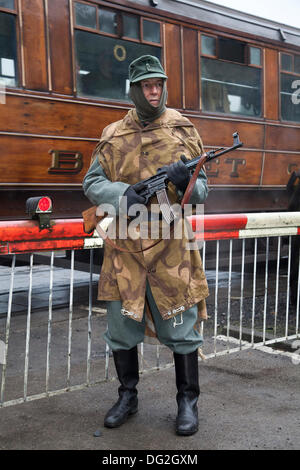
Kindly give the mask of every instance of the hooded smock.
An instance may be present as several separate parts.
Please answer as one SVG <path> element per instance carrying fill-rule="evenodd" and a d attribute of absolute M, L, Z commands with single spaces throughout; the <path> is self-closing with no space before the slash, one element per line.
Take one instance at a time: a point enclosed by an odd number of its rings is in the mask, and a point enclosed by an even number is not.
<path fill-rule="evenodd" d="M 145 303 L 146 281 L 148 280 L 155 302 L 163 319 L 168 319 L 183 312 L 197 303 L 200 318 L 206 318 L 205 298 L 209 295 L 208 287 L 199 250 L 190 248 L 191 239 L 184 229 L 190 223 L 181 217 L 181 236 L 164 239 L 148 250 L 133 253 L 153 245 L 157 238 L 139 236 L 139 229 L 135 231 L 137 239 L 117 239 L 117 244 L 132 253 L 121 252 L 106 243 L 98 290 L 98 299 L 107 301 L 118 300 L 122 301 L 122 313 L 139 322 L 143 319 Z M 192 123 L 175 110 L 167 108 L 161 116 L 144 127 L 140 122 L 135 109 L 131 109 L 123 119 L 106 127 L 93 154 L 90 168 L 83 181 L 85 195 L 96 205 L 110 204 L 114 206 L 118 215 L 119 199 L 129 186 L 156 174 L 157 169 L 179 160 L 182 155 L 189 159 L 199 156 L 203 151 L 201 138 Z M 207 196 L 207 181 L 205 172 L 201 170 L 190 200 L 192 204 L 203 204 Z M 183 194 L 170 182 L 168 188 L 168 197 L 171 204 L 180 204 Z M 151 198 L 150 205 L 157 203 L 155 196 Z M 160 231 L 164 223 L 160 220 Z"/>

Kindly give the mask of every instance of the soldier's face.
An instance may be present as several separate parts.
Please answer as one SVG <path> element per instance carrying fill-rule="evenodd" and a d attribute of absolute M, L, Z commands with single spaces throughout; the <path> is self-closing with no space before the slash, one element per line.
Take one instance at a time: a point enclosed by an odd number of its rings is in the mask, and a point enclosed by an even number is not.
<path fill-rule="evenodd" d="M 147 100 L 152 106 L 157 107 L 159 106 L 161 96 L 163 88 L 163 79 L 157 78 L 150 78 L 141 81 L 141 85 L 144 95 Z"/>

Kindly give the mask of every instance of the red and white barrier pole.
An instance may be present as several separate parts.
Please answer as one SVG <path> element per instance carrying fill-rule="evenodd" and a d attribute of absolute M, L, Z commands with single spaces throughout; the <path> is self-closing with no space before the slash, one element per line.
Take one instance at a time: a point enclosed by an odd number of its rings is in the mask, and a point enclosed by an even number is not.
<path fill-rule="evenodd" d="M 91 248 L 103 246 L 103 240 L 96 234 L 89 235 L 84 232 L 82 219 L 53 219 L 51 223 L 51 228 L 40 230 L 38 222 L 33 220 L 13 221 L 0 221 L 0 254 L 7 254 L 27 252 Z M 274 212 L 272 213 L 228 214 L 208 215 L 197 215 L 188 217 L 195 235 L 195 239 L 212 240 L 218 240 L 296 235 L 300 235 L 300 212 Z"/>
<path fill-rule="evenodd" d="M 237 239 L 250 238 L 280 236 L 296 235 L 300 235 L 300 212 L 283 212 L 277 213 L 260 213 L 238 214 L 230 214 L 210 215 L 202 216 L 204 220 L 203 227 L 203 232 L 197 232 L 197 225 L 199 225 L 199 216 L 191 216 L 189 219 L 196 237 L 200 240 L 201 236 L 205 240 Z"/>

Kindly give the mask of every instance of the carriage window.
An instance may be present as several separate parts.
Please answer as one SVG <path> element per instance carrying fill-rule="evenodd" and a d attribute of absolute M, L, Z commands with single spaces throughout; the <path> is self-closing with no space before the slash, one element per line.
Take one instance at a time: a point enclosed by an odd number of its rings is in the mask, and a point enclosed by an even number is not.
<path fill-rule="evenodd" d="M 103 9 L 99 9 L 98 11 L 99 21 L 99 25 L 100 31 L 107 33 L 109 33 L 115 35 L 117 34 L 117 16 L 115 12 L 109 10 Z"/>
<path fill-rule="evenodd" d="M 160 23 L 147 20 L 143 20 L 143 39 L 148 42 L 160 44 L 161 40 L 160 29 Z"/>
<path fill-rule="evenodd" d="M 77 93 L 81 96 L 87 96 L 115 100 L 129 101 L 129 95 L 128 68 L 131 61 L 142 55 L 148 54 L 153 55 L 161 59 L 161 48 L 160 23 L 146 20 L 136 15 L 132 15 L 119 11 L 94 6 L 87 3 L 75 2 L 77 4 L 97 9 L 97 23 L 94 31 L 86 31 L 81 19 L 78 23 L 76 15 L 75 44 L 77 79 Z M 143 28 L 139 27 L 142 23 Z"/>
<path fill-rule="evenodd" d="M 123 14 L 123 36 L 129 38 L 135 39 L 139 39 L 140 35 L 139 20 L 139 18 L 135 16 L 127 15 Z"/>
<path fill-rule="evenodd" d="M 225 38 L 218 38 L 218 58 L 220 59 L 237 62 L 238 63 L 245 63 L 245 56 L 246 44 L 242 42 L 231 39 Z"/>
<path fill-rule="evenodd" d="M 281 116 L 282 120 L 300 122 L 300 55 L 285 54 L 281 53 L 281 89 L 280 93 L 281 99 Z"/>
<path fill-rule="evenodd" d="M 260 48 L 249 47 L 247 43 L 226 38 L 221 38 L 206 36 L 202 36 L 201 80 L 202 88 L 202 107 L 204 111 L 244 115 L 247 116 L 261 116 L 261 95 L 262 83 L 261 52 Z"/>
<path fill-rule="evenodd" d="M 0 0 L 0 7 L 6 8 L 8 9 L 12 9 L 12 11 L 15 7 L 15 0 Z"/>
<path fill-rule="evenodd" d="M 96 7 L 76 2 L 75 4 L 76 24 L 81 26 L 93 28 L 95 29 L 96 27 Z"/>
<path fill-rule="evenodd" d="M 160 48 L 149 45 L 98 35 L 91 33 L 78 30 L 75 34 L 77 64 L 78 70 L 77 79 L 78 93 L 83 96 L 91 96 L 117 100 L 124 100 L 129 101 L 128 92 L 129 92 L 128 73 L 128 68 L 131 61 L 140 56 L 146 54 L 154 55 L 161 59 Z"/>
<path fill-rule="evenodd" d="M 17 55 L 16 32 L 16 19 L 14 15 L 8 13 L 0 12 L 0 80 L 1 84 L 8 86 L 17 86 Z"/>
<path fill-rule="evenodd" d="M 249 48 L 250 56 L 250 62 L 249 60 L 250 65 L 254 65 L 261 66 L 261 48 L 251 47 Z"/>
<path fill-rule="evenodd" d="M 215 56 L 216 56 L 216 39 L 215 37 L 202 35 L 201 46 L 202 54 L 206 55 Z"/>
<path fill-rule="evenodd" d="M 292 72 L 292 55 L 285 54 L 281 54 L 281 69 L 285 71 Z"/>

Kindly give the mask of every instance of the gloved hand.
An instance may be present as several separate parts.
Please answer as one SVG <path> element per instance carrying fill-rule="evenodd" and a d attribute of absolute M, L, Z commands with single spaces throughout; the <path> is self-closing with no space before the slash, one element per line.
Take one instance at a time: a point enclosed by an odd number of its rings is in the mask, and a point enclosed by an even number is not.
<path fill-rule="evenodd" d="M 167 175 L 170 181 L 175 185 L 177 189 L 182 190 L 180 191 L 185 192 L 186 189 L 190 180 L 191 174 L 189 170 L 183 162 L 183 158 L 186 162 L 187 161 L 186 157 L 182 156 L 180 160 L 164 168 L 166 168 Z"/>
<path fill-rule="evenodd" d="M 145 185 L 142 183 L 137 183 L 134 185 L 132 185 L 128 187 L 123 196 L 127 196 L 126 205 L 127 203 L 126 207 L 127 215 L 131 206 L 135 204 L 144 204 L 146 200 L 144 197 L 139 195 L 138 192 L 144 189 Z"/>

